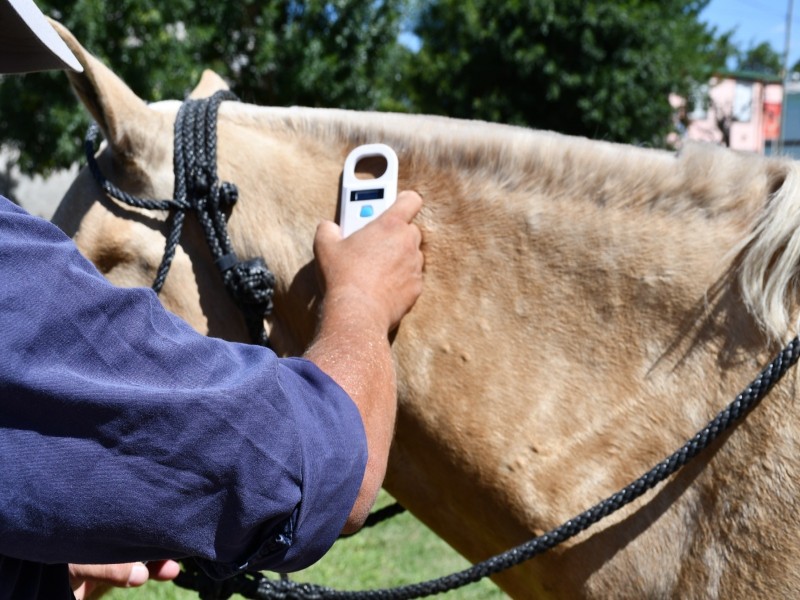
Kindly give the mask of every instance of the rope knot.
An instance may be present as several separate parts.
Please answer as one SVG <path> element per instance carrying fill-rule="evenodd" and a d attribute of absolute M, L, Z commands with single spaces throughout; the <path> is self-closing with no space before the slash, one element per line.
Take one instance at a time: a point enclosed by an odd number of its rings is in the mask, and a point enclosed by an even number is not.
<path fill-rule="evenodd" d="M 275 276 L 269 269 L 262 258 L 257 257 L 247 260 L 237 262 L 224 271 L 225 282 L 235 299 L 249 310 L 258 311 L 262 317 L 272 313 L 275 282 Z"/>
<path fill-rule="evenodd" d="M 238 189 L 236 185 L 230 182 L 222 182 L 219 189 L 219 196 L 220 204 L 224 206 L 228 206 L 232 207 L 238 200 Z"/>
<path fill-rule="evenodd" d="M 199 164 L 192 171 L 192 176 L 190 180 L 191 194 L 194 198 L 206 198 L 209 194 L 213 182 L 215 178 L 211 172 L 208 166 L 204 164 Z"/>

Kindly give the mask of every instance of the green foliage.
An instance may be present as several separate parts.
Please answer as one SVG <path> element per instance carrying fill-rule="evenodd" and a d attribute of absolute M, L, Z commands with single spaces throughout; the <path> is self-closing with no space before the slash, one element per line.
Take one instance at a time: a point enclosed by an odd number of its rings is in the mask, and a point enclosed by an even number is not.
<path fill-rule="evenodd" d="M 768 42 L 763 42 L 740 53 L 738 59 L 737 70 L 748 71 L 770 75 L 780 75 L 783 69 L 781 56 L 776 52 Z"/>
<path fill-rule="evenodd" d="M 689 97 L 693 89 L 738 53 L 728 34 L 719 35 L 698 19 L 708 0 L 394 0 L 243 0 L 233 3 L 186 0 L 40 0 L 41 8 L 64 23 L 88 50 L 105 62 L 146 101 L 185 97 L 207 67 L 224 76 L 242 100 L 263 105 L 328 106 L 355 109 L 412 111 L 517 124 L 614 141 L 662 146 L 673 119 L 667 96 L 671 91 Z M 88 117 L 73 97 L 62 72 L 0 78 L 0 139 L 19 149 L 21 170 L 41 173 L 79 160 Z M 416 54 L 396 42 L 401 29 L 411 22 L 422 44 Z M 773 56 L 759 46 L 748 51 L 747 60 L 771 68 Z"/>
<path fill-rule="evenodd" d="M 712 33 L 714 40 L 710 46 L 707 53 L 707 61 L 709 65 L 713 65 L 717 69 L 723 71 L 729 69 L 736 69 L 735 64 L 738 63 L 741 51 L 732 39 L 736 31 L 731 30 L 720 34 L 713 28 Z M 708 83 L 703 80 L 703 84 Z"/>
<path fill-rule="evenodd" d="M 687 94 L 693 82 L 705 80 L 713 67 L 707 62 L 714 38 L 697 16 L 707 2 L 703 0 L 526 0 L 433 0 L 423 4 L 416 31 L 424 42 L 412 72 L 414 99 L 421 111 L 532 126 L 566 133 L 632 143 L 663 145 L 672 112 L 667 100 L 670 92 Z"/>
<path fill-rule="evenodd" d="M 396 65 L 406 50 L 396 42 L 405 0 L 366 2 L 359 0 L 241 0 L 237 2 L 122 0 L 38 0 L 40 8 L 66 25 L 83 45 L 113 69 L 141 97 L 149 101 L 184 97 L 198 81 L 203 68 L 211 68 L 230 81 L 232 88 L 243 100 L 264 105 L 288 105 L 329 106 L 357 109 L 398 109 L 391 90 L 398 85 Z M 20 149 L 20 166 L 26 172 L 41 171 L 69 164 L 80 157 L 80 145 L 88 120 L 70 92 L 63 73 L 47 73 L 5 78 L 0 83 L 0 139 Z"/>

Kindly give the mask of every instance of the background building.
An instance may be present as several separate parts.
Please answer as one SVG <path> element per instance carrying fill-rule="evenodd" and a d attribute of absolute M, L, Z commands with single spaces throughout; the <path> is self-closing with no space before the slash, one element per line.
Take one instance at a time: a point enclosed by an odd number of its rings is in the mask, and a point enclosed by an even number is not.
<path fill-rule="evenodd" d="M 791 156 L 796 159 L 800 159 L 800 74 L 794 73 L 794 80 L 789 82 L 786 87 L 785 101 L 783 107 L 784 122 L 783 123 L 783 134 L 782 149 L 778 148 L 778 139 L 768 141 L 765 150 L 765 154 L 778 154 Z"/>
<path fill-rule="evenodd" d="M 759 73 L 743 72 L 734 72 L 717 75 L 708 84 L 699 88 L 694 98 L 687 100 L 674 95 L 669 99 L 676 110 L 676 134 L 670 141 L 678 147 L 684 139 L 714 143 L 738 150 L 765 154 L 775 152 L 780 135 L 784 90 L 779 77 Z M 800 123 L 796 123 L 797 134 L 792 139 L 797 141 L 797 151 L 800 152 Z M 791 145 L 784 142 L 784 149 Z"/>

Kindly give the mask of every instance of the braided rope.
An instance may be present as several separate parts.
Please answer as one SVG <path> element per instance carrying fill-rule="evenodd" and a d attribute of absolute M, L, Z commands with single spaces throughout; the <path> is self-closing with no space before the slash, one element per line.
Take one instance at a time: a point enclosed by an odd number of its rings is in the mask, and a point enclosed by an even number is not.
<path fill-rule="evenodd" d="M 174 126 L 175 146 L 173 161 L 175 179 L 173 200 L 142 199 L 124 192 L 105 178 L 95 158 L 95 142 L 100 128 L 94 123 L 90 126 L 83 146 L 91 173 L 108 196 L 135 207 L 147 209 L 171 211 L 164 254 L 152 287 L 160 294 L 174 258 L 188 210 L 194 211 L 203 230 L 210 250 L 227 289 L 243 313 L 251 338 L 256 343 L 267 346 L 268 340 L 263 321 L 272 312 L 275 278 L 261 257 L 240 261 L 235 254 L 227 229 L 225 210 L 233 206 L 238 198 L 238 192 L 234 184 L 219 181 L 216 170 L 217 118 L 220 104 L 226 100 L 236 100 L 236 95 L 225 89 L 204 100 L 185 100 L 178 112 Z"/>
<path fill-rule="evenodd" d="M 772 388 L 797 361 L 800 356 L 800 338 L 795 337 L 727 407 L 721 411 L 702 429 L 676 451 L 633 482 L 580 514 L 543 535 L 456 573 L 428 581 L 387 589 L 356 591 L 342 591 L 316 585 L 283 580 L 272 580 L 258 574 L 248 574 L 245 582 L 234 583 L 231 579 L 229 588 L 219 587 L 220 593 L 238 593 L 253 600 L 407 600 L 444 593 L 476 582 L 484 578 L 516 566 L 584 531 L 594 524 L 632 502 L 676 472 L 748 413 Z M 202 573 L 196 570 L 192 573 L 183 573 L 177 584 L 193 590 L 199 587 L 189 587 L 203 577 Z M 230 598 L 226 595 L 210 596 L 200 596 L 212 600 Z"/>
<path fill-rule="evenodd" d="M 364 528 L 368 528 L 377 525 L 406 511 L 406 509 L 398 503 L 394 503 L 375 511 L 368 516 L 363 526 Z"/>

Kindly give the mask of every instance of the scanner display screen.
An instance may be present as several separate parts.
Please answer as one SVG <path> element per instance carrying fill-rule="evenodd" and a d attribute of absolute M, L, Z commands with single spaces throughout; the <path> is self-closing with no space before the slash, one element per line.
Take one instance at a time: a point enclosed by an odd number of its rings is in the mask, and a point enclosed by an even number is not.
<path fill-rule="evenodd" d="M 384 197 L 384 191 L 383 187 L 378 189 L 363 190 L 351 191 L 350 201 L 365 201 L 383 199 Z"/>

